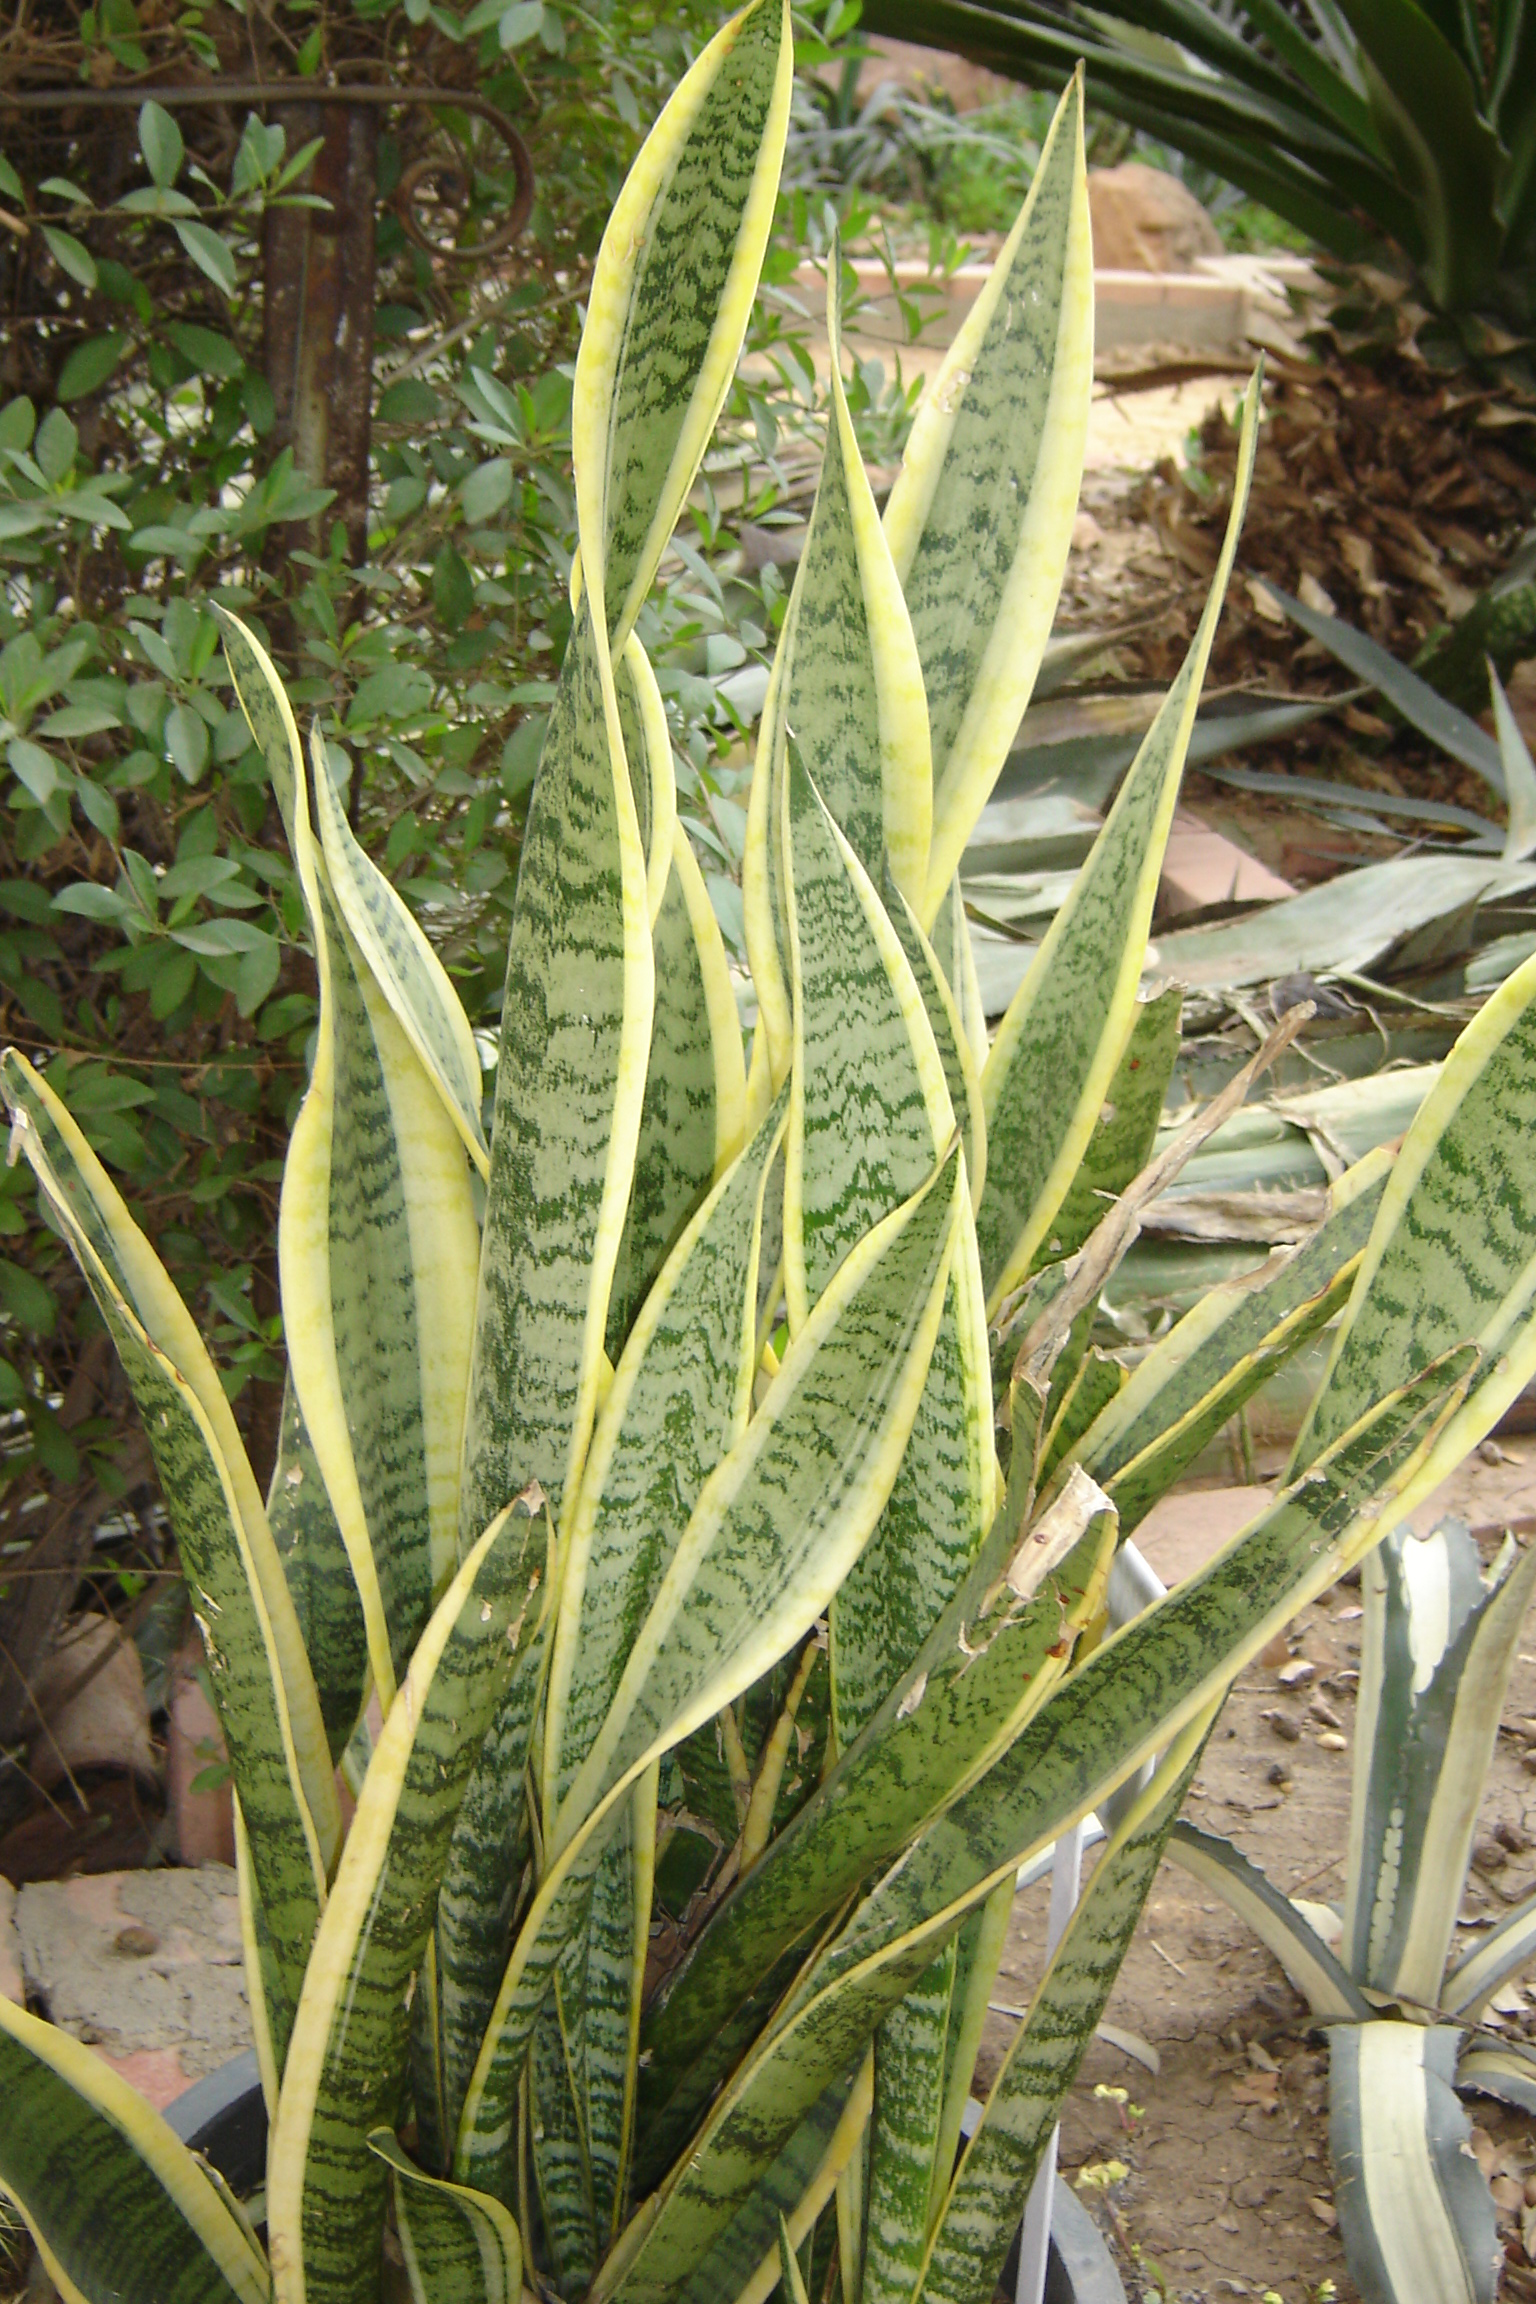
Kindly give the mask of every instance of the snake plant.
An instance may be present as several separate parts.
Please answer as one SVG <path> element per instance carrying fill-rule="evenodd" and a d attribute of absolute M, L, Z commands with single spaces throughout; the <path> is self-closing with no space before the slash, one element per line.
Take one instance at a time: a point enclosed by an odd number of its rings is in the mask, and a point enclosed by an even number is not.
<path fill-rule="evenodd" d="M 1341 2227 L 1351 2271 L 1367 2304 L 1492 2304 L 1501 2256 L 1490 2189 L 1470 2151 L 1470 2124 L 1456 2089 L 1499 2095 L 1527 2112 L 1536 2111 L 1536 2060 L 1527 2046 L 1478 2022 L 1496 1995 L 1536 1954 L 1536 1896 L 1525 1898 L 1460 1959 L 1451 1956 L 1482 1792 L 1522 1627 L 1536 1583 L 1536 1549 L 1507 1540 L 1486 1574 L 1466 1526 L 1447 1520 L 1424 1538 L 1397 1529 L 1364 1562 L 1360 1692 L 1344 1910 L 1292 1902 L 1229 1842 L 1180 1820 L 1168 1853 L 1248 1921 L 1277 1955 L 1328 2036 L 1331 2080 L 1330 2138 Z"/>
<path fill-rule="evenodd" d="M 769 228 L 788 113 L 793 40 L 783 0 L 753 0 L 697 58 L 643 148 L 602 243 L 576 373 L 574 619 L 522 849 L 488 1142 L 476 1044 L 431 946 L 351 834 L 322 741 L 309 762 L 260 636 L 226 615 L 229 670 L 266 759 L 298 868 L 320 980 L 320 1026 L 283 1179 L 278 1235 L 289 1377 L 279 1459 L 264 1501 L 193 1320 L 54 1087 L 12 1052 L 2 1064 L 14 1142 L 85 1272 L 142 1408 L 204 1638 L 234 1775 L 247 1983 L 271 2125 L 265 2192 L 242 2206 L 88 2048 L 0 2001 L 0 2174 L 63 2294 L 98 2304 L 370 2304 L 385 2285 L 445 2304 L 538 2295 L 607 2304 L 760 2303 L 781 2286 L 851 2303 L 982 2304 L 1232 1675 L 1483 1433 L 1536 1367 L 1536 972 L 1513 978 L 1465 1035 L 1399 1153 L 1341 1178 L 1315 1238 L 1190 1316 L 1131 1375 L 1089 1345 L 1095 1297 L 1172 1153 L 1142 1178 L 1178 1041 L 1178 993 L 1137 998 L 1157 878 L 1237 528 L 1190 654 L 990 1049 L 955 875 L 1044 653 L 1074 518 L 1090 398 L 1092 294 L 1080 79 L 1065 94 L 1026 204 L 923 409 L 883 518 L 876 510 L 837 371 L 837 266 L 828 285 L 832 405 L 821 482 L 763 716 L 743 875 L 754 1011 L 749 1063 L 727 958 L 676 804 L 666 714 L 643 647 L 647 595 L 733 374 Z M 1282 1356 L 1349 1305 L 1307 1469 L 1201 1576 L 1110 1637 L 1104 1595 L 1117 1538 Z M 961 2120 L 1019 1865 L 1133 1777 L 1109 1845 L 959 2160 Z M 1260 415 L 1256 388 L 1243 417 L 1243 488 Z"/>

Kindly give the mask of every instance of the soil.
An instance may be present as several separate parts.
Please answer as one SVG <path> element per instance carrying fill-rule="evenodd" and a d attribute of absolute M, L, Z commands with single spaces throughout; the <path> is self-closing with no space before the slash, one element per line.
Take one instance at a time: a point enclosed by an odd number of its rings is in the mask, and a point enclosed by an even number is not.
<path fill-rule="evenodd" d="M 1064 2115 L 1060 2165 L 1095 2211 L 1118 2258 L 1129 2297 L 1205 2304 L 1236 2296 L 1322 2304 L 1330 2279 L 1340 2304 L 1358 2304 L 1337 2234 L 1327 2143 L 1327 2068 L 1324 2044 L 1278 1964 L 1222 1903 L 1165 1861 L 1106 2011 L 1106 2022 L 1138 2035 L 1157 2053 L 1158 2073 L 1100 2039 L 1090 2049 Z M 1359 1640 L 1359 1587 L 1344 1582 L 1298 1616 L 1287 1635 L 1241 1676 L 1218 1723 L 1185 1812 L 1206 1829 L 1230 1836 L 1285 1892 L 1325 1904 L 1342 1900 Z M 1516 1666 L 1480 1816 L 1459 1944 L 1536 1888 L 1536 1619 Z M 1487 1443 L 1414 1518 L 1423 1531 L 1447 1510 L 1468 1521 L 1490 1560 L 1510 1522 L 1536 1528 L 1536 1443 Z M 1536 2277 L 1519 2236 L 1522 2183 L 1536 2165 L 1536 2134 L 1528 2120 L 1484 2098 L 1470 2102 L 1474 2148 L 1497 2185 L 1507 2257 L 1501 2299 L 1536 2298 Z M 1023 2009 L 1043 1967 L 1048 1881 L 1019 1896 L 995 2000 Z M 1014 2027 L 994 2014 L 984 2042 L 977 2082 L 988 2086 Z M 1502 2027 L 1536 2035 L 1536 2009 L 1512 1992 Z M 1277 1674 L 1295 1656 L 1316 1666 L 1305 1685 L 1288 1691 Z M 1085 2174 L 1114 2161 L 1129 2172 L 1105 2188 Z M 1128 2090 L 1128 2107 L 1095 2090 Z"/>

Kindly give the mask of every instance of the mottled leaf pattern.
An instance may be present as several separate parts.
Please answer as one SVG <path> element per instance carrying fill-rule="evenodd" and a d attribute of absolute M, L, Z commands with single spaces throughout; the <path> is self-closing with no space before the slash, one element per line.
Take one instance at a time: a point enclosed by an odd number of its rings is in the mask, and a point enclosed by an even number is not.
<path fill-rule="evenodd" d="M 955 1946 L 951 1942 L 887 2018 L 876 2035 L 866 2232 L 860 2293 L 862 2304 L 907 2304 L 922 2264 L 944 2095 L 946 2050 L 955 1968 Z"/>
<path fill-rule="evenodd" d="M 523 2254 L 517 2225 L 501 2202 L 430 2176 L 409 2160 L 387 2128 L 369 2135 L 369 2148 L 389 2169 L 396 2225 L 414 2304 L 519 2304 Z"/>

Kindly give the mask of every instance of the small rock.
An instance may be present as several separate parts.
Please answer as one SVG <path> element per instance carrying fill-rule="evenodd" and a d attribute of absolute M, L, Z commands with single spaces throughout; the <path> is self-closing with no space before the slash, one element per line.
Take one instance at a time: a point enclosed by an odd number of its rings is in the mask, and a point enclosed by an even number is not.
<path fill-rule="evenodd" d="M 1316 1741 L 1320 1748 L 1332 1752 L 1343 1752 L 1347 1750 L 1347 1739 L 1335 1730 L 1325 1730 L 1317 1736 Z"/>
<path fill-rule="evenodd" d="M 1524 2204 L 1524 2187 L 1510 2175 L 1505 2174 L 1494 2177 L 1489 2188 L 1497 2209 L 1507 2214 L 1517 2212 Z"/>
<path fill-rule="evenodd" d="M 1265 1715 L 1272 1733 L 1284 1741 L 1293 1742 L 1299 1741 L 1301 1732 L 1300 1725 L 1292 1715 L 1278 1710 L 1272 1710 Z"/>
<path fill-rule="evenodd" d="M 1508 1820 L 1501 1820 L 1493 1826 L 1493 1837 L 1511 1854 L 1520 1854 L 1526 1852 L 1532 1843 L 1519 1826 Z"/>
<path fill-rule="evenodd" d="M 1483 1873 L 1493 1873 L 1503 1868 L 1508 1863 L 1508 1852 L 1497 1839 L 1490 1836 L 1477 1842 L 1472 1852 L 1472 1864 Z"/>
<path fill-rule="evenodd" d="M 1290 1771 L 1283 1762 L 1277 1761 L 1272 1764 L 1267 1772 L 1267 1779 L 1269 1783 L 1283 1790 L 1289 1789 L 1293 1781 Z"/>
<path fill-rule="evenodd" d="M 1313 1697 L 1309 1709 L 1310 1717 L 1321 1726 L 1335 1730 L 1342 1729 L 1342 1718 L 1326 1701 L 1319 1697 Z"/>
<path fill-rule="evenodd" d="M 1305 1657 L 1295 1657 L 1281 1667 L 1276 1676 L 1281 1686 L 1290 1689 L 1299 1688 L 1315 1676 L 1316 1664 Z"/>
<path fill-rule="evenodd" d="M 1289 1659 L 1291 1654 L 1288 1636 L 1283 1632 L 1274 1636 L 1260 1652 L 1258 1661 L 1265 1667 L 1276 1668 L 1285 1664 Z"/>
<path fill-rule="evenodd" d="M 1278 2072 L 1280 2068 L 1278 2062 L 1257 2039 L 1250 2039 L 1246 2044 L 1245 2052 L 1250 2065 L 1255 2070 L 1272 2073 Z"/>
<path fill-rule="evenodd" d="M 1337 2212 L 1332 2202 L 1321 2196 L 1310 2196 L 1308 2202 L 1309 2208 L 1319 2222 L 1328 2230 L 1334 2230 L 1338 2221 Z"/>
<path fill-rule="evenodd" d="M 117 1934 L 114 1940 L 114 1950 L 125 1957 L 145 1958 L 160 1948 L 160 1938 L 152 1928 L 136 1923 L 123 1928 Z"/>

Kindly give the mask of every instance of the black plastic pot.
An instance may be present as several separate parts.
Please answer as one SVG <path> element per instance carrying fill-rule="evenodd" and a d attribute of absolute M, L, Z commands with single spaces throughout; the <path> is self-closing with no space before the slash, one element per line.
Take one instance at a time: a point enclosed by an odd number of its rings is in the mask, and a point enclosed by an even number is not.
<path fill-rule="evenodd" d="M 189 2089 L 165 2108 L 168 2124 L 191 2148 L 203 2154 L 239 2197 L 250 2194 L 264 2184 L 268 2120 L 254 2051 L 248 2051 Z M 1094 2221 L 1067 2185 L 1058 2177 L 1053 2198 L 1051 2240 L 1043 2304 L 1127 2304 L 1124 2289 Z M 1016 2238 L 1002 2276 L 1001 2287 L 1010 2299 L 1016 2288 L 1019 2246 Z"/>

